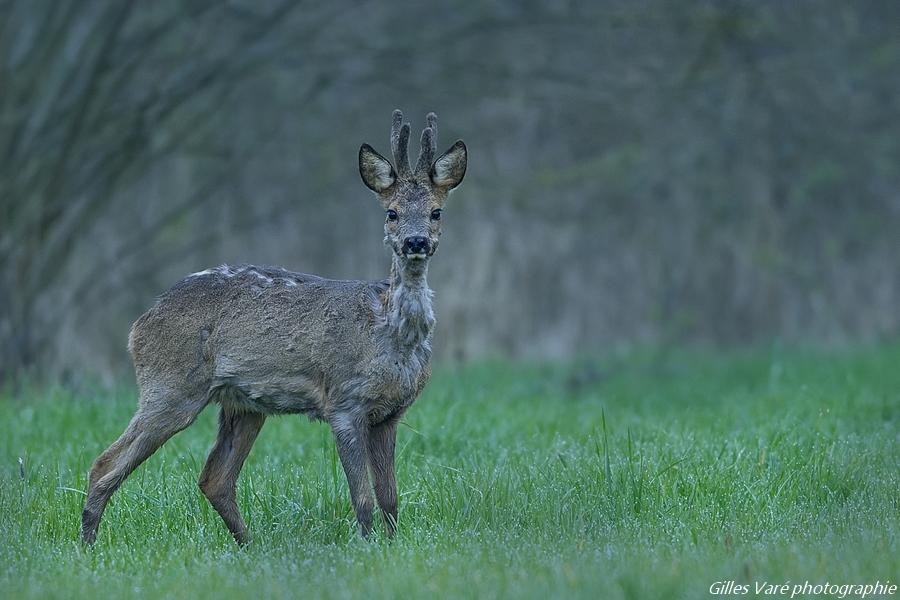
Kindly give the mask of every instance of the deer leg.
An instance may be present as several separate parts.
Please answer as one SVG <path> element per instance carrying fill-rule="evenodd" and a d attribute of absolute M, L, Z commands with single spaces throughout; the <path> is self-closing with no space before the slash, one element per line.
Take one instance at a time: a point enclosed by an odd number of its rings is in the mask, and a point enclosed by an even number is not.
<path fill-rule="evenodd" d="M 235 412 L 223 406 L 219 414 L 219 427 L 217 440 L 209 455 L 198 482 L 203 493 L 221 517 L 239 545 L 243 545 L 248 541 L 247 528 L 241 516 L 236 500 L 236 483 L 241 469 L 265 421 L 265 415 L 258 413 L 243 413 Z"/>
<path fill-rule="evenodd" d="M 137 435 L 135 428 L 134 422 L 137 417 L 135 417 L 120 437 L 103 452 L 97 458 L 92 465 L 89 475 L 89 489 L 93 487 L 99 480 L 109 472 L 114 465 L 117 458 L 134 440 Z"/>
<path fill-rule="evenodd" d="M 92 544 L 95 539 L 100 520 L 110 498 L 128 476 L 174 434 L 190 425 L 205 405 L 204 402 L 181 405 L 177 410 L 167 407 L 163 410 L 155 410 L 142 406 L 118 440 L 99 456 L 92 466 L 87 497 L 82 515 L 82 538 L 85 543 Z"/>
<path fill-rule="evenodd" d="M 398 521 L 397 501 L 398 502 L 394 462 L 397 425 L 397 419 L 391 419 L 385 422 L 370 428 L 368 440 L 368 459 L 373 478 L 376 498 L 384 520 L 387 536 L 392 537 L 396 529 Z"/>
<path fill-rule="evenodd" d="M 337 450 L 348 481 L 351 499 L 362 536 L 367 538 L 372 528 L 373 501 L 371 494 L 371 485 L 368 477 L 367 466 L 367 451 L 368 425 L 366 417 L 343 413 L 338 413 L 329 419 L 336 441 Z"/>

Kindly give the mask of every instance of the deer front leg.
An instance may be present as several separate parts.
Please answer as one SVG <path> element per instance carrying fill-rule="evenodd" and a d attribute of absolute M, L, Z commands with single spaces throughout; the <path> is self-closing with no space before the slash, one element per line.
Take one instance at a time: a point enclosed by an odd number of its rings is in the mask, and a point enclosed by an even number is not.
<path fill-rule="evenodd" d="M 367 538 L 372 529 L 373 511 L 373 503 L 367 469 L 367 456 L 368 424 L 366 416 L 342 412 L 332 416 L 329 421 L 335 436 L 337 451 L 347 478 L 352 502 L 362 536 Z"/>
<path fill-rule="evenodd" d="M 397 419 L 391 419 L 369 429 L 368 448 L 369 463 L 372 473 L 377 501 L 383 516 L 387 535 L 392 538 L 397 528 L 398 518 L 398 511 L 397 507 L 398 499 L 394 464 L 397 424 Z"/>

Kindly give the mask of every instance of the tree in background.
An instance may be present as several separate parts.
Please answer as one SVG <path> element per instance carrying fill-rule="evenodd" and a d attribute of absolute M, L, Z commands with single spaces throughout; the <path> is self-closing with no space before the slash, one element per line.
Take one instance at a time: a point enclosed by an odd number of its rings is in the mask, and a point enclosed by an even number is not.
<path fill-rule="evenodd" d="M 37 366 L 56 374 L 84 369 L 114 373 L 126 363 L 123 347 L 128 325 L 160 292 L 186 273 L 226 261 L 268 262 L 339 277 L 382 276 L 387 261 L 367 251 L 380 239 L 379 214 L 357 182 L 355 154 L 362 140 L 381 146 L 384 117 L 399 106 L 410 116 L 436 110 L 473 151 L 466 191 L 448 204 L 446 246 L 454 260 L 432 265 L 439 315 L 438 356 L 466 358 L 486 353 L 558 356 L 624 344 L 696 341 L 737 345 L 773 337 L 843 341 L 899 333 L 900 127 L 895 117 L 900 49 L 894 29 L 900 6 L 892 2 L 808 6 L 782 3 L 513 3 L 440 5 L 360 3 L 208 3 L 0 2 L 0 376 Z"/>

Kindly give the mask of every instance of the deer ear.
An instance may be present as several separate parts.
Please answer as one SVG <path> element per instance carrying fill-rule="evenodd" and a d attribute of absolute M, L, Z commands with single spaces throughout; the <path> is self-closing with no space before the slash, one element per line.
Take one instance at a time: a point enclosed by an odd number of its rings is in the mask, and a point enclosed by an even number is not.
<path fill-rule="evenodd" d="M 429 173 L 431 181 L 435 186 L 445 188 L 448 190 L 452 189 L 461 183 L 466 172 L 467 164 L 467 150 L 465 145 L 462 140 L 458 140 L 454 145 L 437 159 L 433 164 Z"/>
<path fill-rule="evenodd" d="M 361 177 L 366 186 L 376 192 L 382 192 L 391 186 L 396 181 L 396 175 L 390 162 L 378 153 L 370 146 L 370 145 L 363 143 L 359 151 L 359 169 Z"/>

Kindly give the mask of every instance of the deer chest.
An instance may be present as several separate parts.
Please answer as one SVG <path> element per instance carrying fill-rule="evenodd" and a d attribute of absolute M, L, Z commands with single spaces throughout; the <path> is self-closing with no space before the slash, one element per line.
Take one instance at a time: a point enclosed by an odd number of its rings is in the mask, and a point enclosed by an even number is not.
<path fill-rule="evenodd" d="M 366 395 L 369 418 L 372 423 L 378 423 L 403 413 L 415 400 L 424 387 L 430 377 L 430 353 L 426 356 L 414 355 L 410 361 L 396 361 L 380 370 L 379 376 L 372 379 L 371 388 Z"/>

